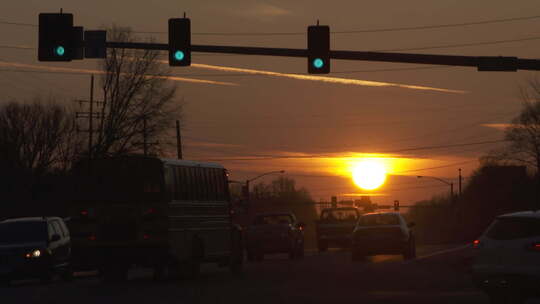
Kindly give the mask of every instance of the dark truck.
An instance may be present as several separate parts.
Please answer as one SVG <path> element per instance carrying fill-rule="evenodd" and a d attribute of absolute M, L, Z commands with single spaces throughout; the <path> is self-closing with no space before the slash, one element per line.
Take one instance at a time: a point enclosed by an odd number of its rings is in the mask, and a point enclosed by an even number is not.
<path fill-rule="evenodd" d="M 252 224 L 246 229 L 246 248 L 249 261 L 261 261 L 265 254 L 282 253 L 288 253 L 290 259 L 302 258 L 304 255 L 304 234 L 303 232 L 305 225 L 297 220 L 294 214 L 290 213 L 270 213 L 266 214 L 260 214 L 256 216 Z"/>
<path fill-rule="evenodd" d="M 360 215 L 360 213 L 357 208 L 351 207 L 346 207 L 342 208 L 333 208 L 323 209 L 321 213 L 320 220 L 316 221 L 316 229 L 318 248 L 320 252 L 326 251 L 330 247 L 348 248 L 351 244 L 351 236 Z"/>
<path fill-rule="evenodd" d="M 74 168 L 76 183 L 74 200 L 70 205 L 71 219 L 68 224 L 72 234 L 72 258 L 74 267 L 79 270 L 98 269 L 106 279 L 122 280 L 127 278 L 128 270 L 134 266 L 154 268 L 156 280 L 168 276 L 194 277 L 198 275 L 201 263 L 216 263 L 222 266 L 230 266 L 233 271 L 241 270 L 243 248 L 240 229 L 232 223 L 226 170 L 220 164 L 137 156 L 127 156 L 79 162 Z"/>

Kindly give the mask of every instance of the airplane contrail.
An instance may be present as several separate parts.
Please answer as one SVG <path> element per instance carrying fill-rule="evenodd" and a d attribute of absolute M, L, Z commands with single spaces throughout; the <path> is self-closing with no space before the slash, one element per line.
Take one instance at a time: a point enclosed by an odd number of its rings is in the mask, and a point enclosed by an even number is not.
<path fill-rule="evenodd" d="M 306 75 L 274 72 L 270 71 L 249 69 L 203 64 L 192 63 L 191 66 L 202 69 L 214 70 L 230 72 L 238 72 L 250 74 L 255 74 L 296 79 L 300 80 L 319 81 L 330 83 L 378 87 L 394 87 L 418 90 L 427 90 L 448 93 L 464 94 L 467 91 L 450 89 L 413 85 L 394 83 L 382 82 L 345 78 L 322 76 Z"/>
<path fill-rule="evenodd" d="M 395 87 L 409 89 L 434 91 L 446 93 L 464 94 L 468 91 L 441 88 L 394 83 L 373 81 L 355 79 L 334 77 L 309 75 L 285 73 L 262 70 L 249 69 L 205 64 L 192 63 L 191 66 L 195 68 L 228 72 L 237 72 L 241 73 L 263 75 L 277 77 L 281 77 L 300 80 L 317 81 L 340 84 L 376 87 Z M 168 61 L 164 60 L 159 60 L 159 62 L 168 64 Z"/>
<path fill-rule="evenodd" d="M 32 69 L 48 71 L 53 72 L 65 72 L 87 74 L 104 74 L 105 72 L 101 70 L 84 69 L 76 68 L 57 67 L 49 66 L 28 64 L 13 62 L 0 61 L 0 66 L 5 67 L 25 68 Z M 225 82 L 208 80 L 173 76 L 148 75 L 147 77 L 152 78 L 156 78 L 165 79 L 173 81 L 186 82 L 204 84 L 208 84 L 230 86 L 237 86 L 238 84 L 229 82 Z"/>

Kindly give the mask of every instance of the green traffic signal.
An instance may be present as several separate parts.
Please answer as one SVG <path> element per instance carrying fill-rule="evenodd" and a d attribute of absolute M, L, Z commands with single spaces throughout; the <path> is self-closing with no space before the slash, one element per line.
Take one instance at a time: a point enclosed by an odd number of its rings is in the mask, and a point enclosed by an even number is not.
<path fill-rule="evenodd" d="M 179 50 L 177 50 L 176 52 L 175 50 L 174 56 L 175 60 L 180 61 L 182 61 L 184 59 L 185 55 L 183 51 Z"/>
<path fill-rule="evenodd" d="M 58 46 L 56 47 L 55 47 L 54 51 L 55 55 L 59 56 L 61 56 L 59 57 L 64 56 L 65 52 L 65 48 L 62 46 Z"/>
<path fill-rule="evenodd" d="M 322 68 L 324 66 L 324 62 L 321 58 L 317 58 L 313 60 L 313 66 L 318 69 Z"/>

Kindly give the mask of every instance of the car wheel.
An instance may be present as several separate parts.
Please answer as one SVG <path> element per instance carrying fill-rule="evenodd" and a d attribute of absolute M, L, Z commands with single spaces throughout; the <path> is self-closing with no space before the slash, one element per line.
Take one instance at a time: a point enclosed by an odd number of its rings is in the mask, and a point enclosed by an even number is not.
<path fill-rule="evenodd" d="M 297 257 L 301 259 L 304 258 L 305 254 L 305 250 L 303 242 L 300 244 L 299 245 Z"/>
<path fill-rule="evenodd" d="M 164 281 L 172 277 L 172 273 L 171 275 L 170 271 L 172 264 L 172 263 L 163 263 L 154 266 L 153 280 L 158 281 Z"/>
<path fill-rule="evenodd" d="M 103 270 L 103 277 L 104 281 L 109 282 L 119 282 L 126 281 L 128 278 L 129 266 L 125 265 L 117 265 L 115 266 L 106 266 Z"/>
<path fill-rule="evenodd" d="M 61 276 L 64 281 L 69 282 L 73 281 L 73 268 L 72 270 L 71 266 L 69 266 L 63 271 Z"/>
<path fill-rule="evenodd" d="M 242 246 L 240 241 L 239 241 L 234 244 L 234 246 L 230 259 L 230 269 L 233 274 L 238 274 L 242 273 L 243 268 L 244 256 L 243 246 Z"/>
<path fill-rule="evenodd" d="M 410 260 L 415 258 L 416 256 L 416 249 L 414 244 L 414 240 L 410 240 L 412 241 L 409 241 L 403 250 L 403 253 L 402 253 L 404 260 Z"/>
<path fill-rule="evenodd" d="M 363 254 L 360 250 L 356 249 L 352 249 L 351 252 L 351 258 L 353 262 L 360 261 L 364 259 L 365 259 L 365 254 Z"/>
<path fill-rule="evenodd" d="M 522 294 L 518 291 L 507 291 L 503 292 L 489 292 L 488 295 L 491 304 L 521 304 L 525 302 L 526 300 L 526 296 Z"/>
<path fill-rule="evenodd" d="M 411 258 L 415 258 L 417 257 L 416 252 L 416 246 L 414 238 L 411 243 Z"/>
<path fill-rule="evenodd" d="M 293 245 L 289 250 L 289 259 L 292 260 L 296 259 L 297 255 L 297 251 L 298 251 L 296 247 L 296 246 Z"/>
<path fill-rule="evenodd" d="M 46 284 L 51 283 L 53 279 L 53 275 L 51 271 L 47 271 L 42 274 L 41 274 L 40 278 L 39 278 L 42 283 Z"/>
<path fill-rule="evenodd" d="M 180 263 L 182 278 L 187 279 L 195 279 L 199 277 L 200 273 L 200 261 L 197 259 L 192 259 L 194 258 L 191 259 L 182 263 Z"/>
<path fill-rule="evenodd" d="M 248 250 L 247 253 L 247 259 L 249 262 L 253 262 L 255 260 L 255 256 L 253 252 L 250 250 Z"/>
<path fill-rule="evenodd" d="M 6 278 L 0 278 L 0 287 L 10 287 L 11 283 L 11 281 L 9 277 L 4 277 Z"/>
<path fill-rule="evenodd" d="M 326 241 L 319 241 L 318 244 L 318 248 L 319 252 L 323 252 L 327 251 L 328 247 L 328 245 Z"/>

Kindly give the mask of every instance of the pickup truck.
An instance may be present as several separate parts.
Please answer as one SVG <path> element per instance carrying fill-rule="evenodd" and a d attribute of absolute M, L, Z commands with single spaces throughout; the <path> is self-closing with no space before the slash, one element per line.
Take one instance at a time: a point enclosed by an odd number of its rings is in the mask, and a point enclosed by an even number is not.
<path fill-rule="evenodd" d="M 316 221 L 316 231 L 318 246 L 318 250 L 321 252 L 325 251 L 330 247 L 348 248 L 351 244 L 351 236 L 360 215 L 360 213 L 357 208 L 351 207 L 345 207 L 343 208 L 333 208 L 323 209 L 320 216 L 320 220 Z"/>
<path fill-rule="evenodd" d="M 305 225 L 297 220 L 294 214 L 290 213 L 269 213 L 256 215 L 252 224 L 247 228 L 245 237 L 247 254 L 248 261 L 259 261 L 263 260 L 265 254 L 282 253 L 288 253 L 291 260 L 304 257 L 304 229 Z"/>

